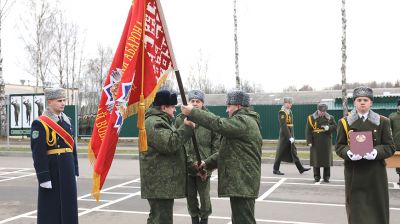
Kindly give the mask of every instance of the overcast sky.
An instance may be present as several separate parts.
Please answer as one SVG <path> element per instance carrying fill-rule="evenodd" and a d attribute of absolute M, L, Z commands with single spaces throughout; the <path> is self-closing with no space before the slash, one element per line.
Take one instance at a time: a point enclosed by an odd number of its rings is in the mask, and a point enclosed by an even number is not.
<path fill-rule="evenodd" d="M 293 85 L 298 88 L 307 84 L 318 90 L 341 82 L 341 0 L 237 0 L 240 75 L 242 79 L 262 85 L 266 92 L 276 92 Z M 235 78 L 233 30 L 233 0 L 161 0 L 178 66 L 184 79 L 192 66 L 196 65 L 201 50 L 204 60 L 208 61 L 208 77 L 215 83 L 223 83 L 229 90 L 235 87 Z M 392 81 L 400 80 L 400 0 L 360 0 L 358 1 L 348 1 L 346 6 L 348 23 L 347 32 L 347 82 Z M 116 49 L 129 8 L 131 0 L 100 1 L 96 0 L 60 0 L 64 6 L 69 17 L 75 21 L 82 29 L 86 30 L 86 55 L 95 54 L 98 43 Z M 19 37 L 25 33 L 15 25 L 23 13 L 22 6 L 27 3 L 23 0 L 18 0 L 2 26 L 2 40 L 4 64 L 4 78 L 7 83 L 19 83 L 20 79 L 31 80 L 31 84 L 34 79 L 21 68 L 27 67 L 26 56 Z"/>

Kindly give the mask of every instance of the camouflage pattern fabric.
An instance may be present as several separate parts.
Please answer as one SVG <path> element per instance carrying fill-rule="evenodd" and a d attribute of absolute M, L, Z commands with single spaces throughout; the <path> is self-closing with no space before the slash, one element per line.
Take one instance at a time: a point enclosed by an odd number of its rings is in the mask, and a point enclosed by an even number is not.
<path fill-rule="evenodd" d="M 147 220 L 147 224 L 173 224 L 173 209 L 174 199 L 148 199 L 148 200 L 150 207 L 150 211 L 149 216 Z"/>

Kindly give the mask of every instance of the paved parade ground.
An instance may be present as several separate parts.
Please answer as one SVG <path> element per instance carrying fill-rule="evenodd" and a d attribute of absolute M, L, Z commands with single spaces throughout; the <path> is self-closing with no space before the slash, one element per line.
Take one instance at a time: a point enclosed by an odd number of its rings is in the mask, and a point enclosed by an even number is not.
<path fill-rule="evenodd" d="M 343 166 L 336 166 L 332 167 L 330 183 L 314 183 L 311 171 L 300 176 L 293 164 L 282 164 L 281 169 L 287 175 L 281 176 L 272 175 L 272 164 L 263 164 L 260 192 L 259 197 L 256 201 L 256 215 L 257 223 L 278 223 L 311 224 L 321 223 L 328 224 L 338 224 L 347 223 L 344 202 L 344 191 Z M 78 190 L 79 220 L 81 224 L 101 224 L 116 223 L 120 224 L 145 223 L 148 215 L 149 207 L 147 201 L 140 198 L 140 185 L 139 164 L 138 160 L 124 159 L 115 159 L 103 189 L 100 202 L 96 203 L 90 195 L 92 171 L 87 158 L 80 158 L 80 171 L 81 175 L 78 180 Z M 0 160 L 0 224 L 31 224 L 36 223 L 36 210 L 37 184 L 36 178 L 32 164 L 32 159 L 28 157 L 12 157 L 2 156 Z M 209 224 L 230 224 L 230 204 L 228 198 L 217 198 L 217 191 L 218 178 L 215 171 L 212 180 L 211 190 L 213 213 L 209 218 Z M 398 223 L 394 220 L 400 220 L 400 188 L 396 183 L 398 179 L 394 169 L 388 169 L 390 202 L 390 209 L 391 223 Z M 181 224 L 187 224 L 191 222 L 187 211 L 185 199 L 175 200 L 174 209 L 174 223 Z"/>

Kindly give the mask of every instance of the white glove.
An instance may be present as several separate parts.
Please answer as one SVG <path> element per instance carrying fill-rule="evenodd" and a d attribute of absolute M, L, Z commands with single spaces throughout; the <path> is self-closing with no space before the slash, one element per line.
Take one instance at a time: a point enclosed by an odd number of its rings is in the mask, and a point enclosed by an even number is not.
<path fill-rule="evenodd" d="M 309 143 L 308 146 L 312 147 L 312 143 Z"/>
<path fill-rule="evenodd" d="M 348 157 L 353 161 L 357 161 L 363 159 L 361 158 L 363 157 L 358 154 L 353 154 L 349 149 L 347 152 Z"/>
<path fill-rule="evenodd" d="M 325 126 L 322 126 L 326 132 L 327 131 L 329 130 L 329 126 L 327 125 L 323 125 Z"/>
<path fill-rule="evenodd" d="M 45 181 L 47 182 L 40 183 L 40 187 L 50 189 L 52 189 L 52 185 L 51 181 Z"/>
<path fill-rule="evenodd" d="M 291 143 L 294 143 L 295 139 L 292 137 L 290 137 L 289 140 Z"/>
<path fill-rule="evenodd" d="M 369 160 L 374 160 L 377 156 L 377 151 L 378 150 L 374 149 L 371 151 L 373 152 L 367 153 L 363 156 L 364 159 Z"/>
<path fill-rule="evenodd" d="M 77 183 L 78 177 L 78 176 L 75 176 L 76 181 Z"/>

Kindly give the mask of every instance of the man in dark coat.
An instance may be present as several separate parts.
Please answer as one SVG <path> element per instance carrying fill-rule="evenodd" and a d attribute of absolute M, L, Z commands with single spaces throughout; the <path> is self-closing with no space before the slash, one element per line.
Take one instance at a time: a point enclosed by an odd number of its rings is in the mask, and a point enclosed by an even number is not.
<path fill-rule="evenodd" d="M 13 106 L 14 110 L 14 116 L 15 126 L 18 126 L 19 118 L 20 108 L 20 104 L 15 100 L 16 101 L 12 101 L 11 104 Z"/>
<path fill-rule="evenodd" d="M 373 92 L 371 88 L 367 87 L 358 87 L 353 91 L 354 104 L 354 108 L 349 115 L 341 119 L 338 126 L 336 147 L 335 147 L 337 155 L 344 159 L 344 165 L 346 208 L 348 220 L 348 224 L 389 224 L 389 205 L 388 182 L 387 174 L 385 164 L 385 159 L 393 155 L 395 151 L 394 144 L 390 129 L 390 123 L 389 119 L 376 113 L 370 109 L 373 101 Z M 356 154 L 351 151 L 349 132 L 364 132 L 369 130 L 372 135 L 373 148 L 363 155 Z"/>
<path fill-rule="evenodd" d="M 191 121 L 208 129 L 219 133 L 222 137 L 218 152 L 203 161 L 199 169 L 203 168 L 210 170 L 218 168 L 218 197 L 230 197 L 232 224 L 256 224 L 254 213 L 255 200 L 258 196 L 260 184 L 261 168 L 261 156 L 262 138 L 260 130 L 260 122 L 259 115 L 250 108 L 250 98 L 248 94 L 242 91 L 233 91 L 228 93 L 227 98 L 227 112 L 230 118 L 222 118 L 211 113 L 200 109 L 195 108 L 191 105 L 181 107 L 182 113 L 189 117 Z"/>
<path fill-rule="evenodd" d="M 283 101 L 283 105 L 281 109 L 278 114 L 278 118 L 280 127 L 278 147 L 277 148 L 275 160 L 273 168 L 273 174 L 278 175 L 285 175 L 279 170 L 281 161 L 290 162 L 290 163 L 294 162 L 300 174 L 306 171 L 310 171 L 310 168 L 304 168 L 300 161 L 297 154 L 297 150 L 295 144 L 294 131 L 293 124 L 293 115 L 291 109 L 294 100 L 290 97 L 284 97 Z"/>
<path fill-rule="evenodd" d="M 197 171 L 193 168 L 192 164 L 197 162 L 193 144 L 191 140 L 190 140 L 185 143 L 185 148 L 189 157 L 190 164 L 188 167 L 187 190 L 187 204 L 189 213 L 192 219 L 192 224 L 208 224 L 208 217 L 212 212 L 212 208 L 210 196 L 210 177 L 213 172 L 208 172 L 206 180 L 203 181 L 200 176 L 197 175 Z M 207 129 L 200 125 L 196 125 L 194 130 L 199 148 L 199 153 L 202 160 L 205 160 L 209 157 L 217 152 L 220 139 L 220 136 L 215 132 Z M 193 107 L 207 111 L 204 101 L 205 101 L 205 93 L 199 90 L 193 90 L 188 93 L 188 98 L 189 102 Z M 178 127 L 182 125 L 186 116 L 182 114 L 179 114 L 176 120 L 175 126 Z M 197 195 L 199 195 L 200 201 L 200 207 L 199 202 Z"/>
<path fill-rule="evenodd" d="M 332 157 L 332 133 L 336 131 L 337 125 L 334 117 L 327 112 L 328 107 L 326 103 L 319 103 L 317 107 L 317 111 L 307 117 L 306 128 L 306 132 L 305 130 L 307 144 L 310 146 L 310 164 L 313 168 L 315 182 L 319 182 L 321 178 L 320 167 L 324 167 L 323 178 L 324 182 L 329 182 L 330 176 L 330 168 L 332 165 L 333 160 Z"/>
<path fill-rule="evenodd" d="M 78 219 L 77 192 L 76 179 L 79 174 L 78 167 L 78 163 L 76 146 L 73 139 L 73 130 L 70 119 L 63 113 L 66 97 L 65 90 L 60 88 L 45 89 L 45 95 L 48 107 L 40 117 L 34 120 L 31 126 L 31 145 L 32 155 L 39 185 L 38 188 L 38 197 L 37 224 L 78 224 Z"/>
<path fill-rule="evenodd" d="M 391 125 L 392 134 L 395 145 L 397 151 L 400 151 L 400 99 L 398 99 L 397 102 L 397 111 L 390 114 L 389 117 Z M 396 168 L 396 171 L 399 176 L 399 180 L 398 184 L 400 185 L 400 168 Z"/>
<path fill-rule="evenodd" d="M 37 105 L 38 111 L 38 116 L 42 115 L 44 107 L 42 100 L 42 98 L 40 98 L 36 100 L 35 103 Z"/>
<path fill-rule="evenodd" d="M 184 124 L 177 128 L 173 125 L 174 112 L 176 111 L 175 106 L 177 103 L 177 96 L 175 93 L 171 94 L 168 90 L 159 90 L 156 94 L 153 106 L 146 112 L 145 119 L 145 126 L 147 134 L 148 146 L 148 151 L 139 153 L 141 182 L 141 197 L 148 200 L 150 207 L 150 211 L 147 224 L 173 224 L 173 209 L 174 199 L 186 197 L 186 152 L 183 146 L 186 141 L 192 136 L 194 124 L 186 119 L 184 120 Z"/>
<path fill-rule="evenodd" d="M 26 115 L 26 123 L 29 124 L 30 124 L 31 120 L 31 114 L 32 108 L 32 104 L 31 104 L 29 99 L 26 99 L 23 103 L 25 107 L 26 111 L 25 109 Z"/>

